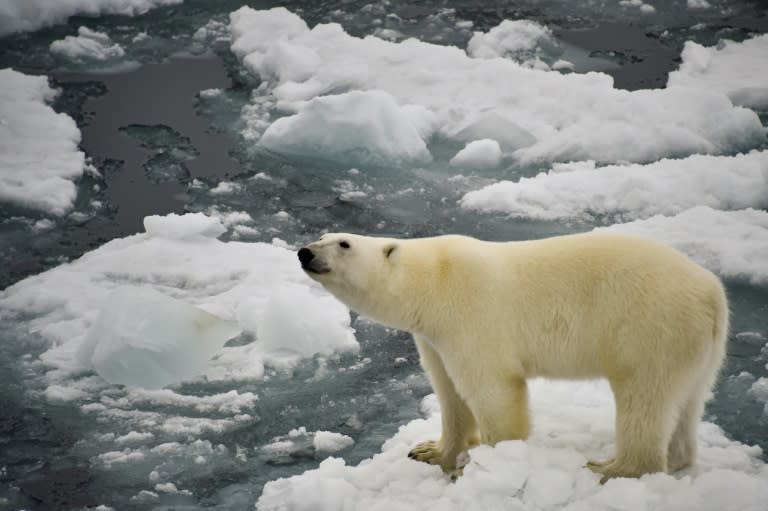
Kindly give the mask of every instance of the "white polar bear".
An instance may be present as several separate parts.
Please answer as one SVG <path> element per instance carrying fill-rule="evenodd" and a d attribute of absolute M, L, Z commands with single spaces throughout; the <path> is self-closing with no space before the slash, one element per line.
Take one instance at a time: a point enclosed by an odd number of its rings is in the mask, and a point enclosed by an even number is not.
<path fill-rule="evenodd" d="M 648 472 L 675 471 L 694 463 L 697 425 L 724 358 L 728 331 L 728 306 L 723 286 L 717 277 L 672 248 L 642 238 L 593 232 L 534 241 L 494 243 L 456 235 L 406 240 L 331 233 L 298 251 L 303 270 L 350 308 L 383 324 L 413 333 L 423 367 L 427 371 L 442 408 L 442 439 L 417 445 L 408 456 L 441 466 L 446 472 L 460 473 L 456 457 L 478 442 L 493 445 L 501 440 L 525 439 L 529 431 L 526 379 L 531 377 L 572 378 L 608 378 L 616 398 L 616 459 L 587 464 L 605 480 L 614 477 L 637 477 Z"/>

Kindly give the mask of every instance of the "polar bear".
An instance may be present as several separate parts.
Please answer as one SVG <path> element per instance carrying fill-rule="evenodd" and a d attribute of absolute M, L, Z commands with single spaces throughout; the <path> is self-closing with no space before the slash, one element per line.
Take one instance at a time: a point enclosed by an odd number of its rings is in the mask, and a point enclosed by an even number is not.
<path fill-rule="evenodd" d="M 442 434 L 439 440 L 420 443 L 408 454 L 412 458 L 441 466 L 446 473 L 461 474 L 460 455 L 478 442 L 492 445 L 502 440 L 525 439 L 530 429 L 526 380 L 532 377 L 563 378 L 608 378 L 616 400 L 616 458 L 587 465 L 602 476 L 601 483 L 613 477 L 637 477 L 647 473 L 679 470 L 695 462 L 697 425 L 725 355 L 729 316 L 725 290 L 718 278 L 676 250 L 644 238 L 604 233 L 577 234 L 532 241 L 490 242 L 454 235 L 407 240 L 329 233 L 297 252 L 304 271 L 352 310 L 388 326 L 411 332 L 442 409 Z"/>

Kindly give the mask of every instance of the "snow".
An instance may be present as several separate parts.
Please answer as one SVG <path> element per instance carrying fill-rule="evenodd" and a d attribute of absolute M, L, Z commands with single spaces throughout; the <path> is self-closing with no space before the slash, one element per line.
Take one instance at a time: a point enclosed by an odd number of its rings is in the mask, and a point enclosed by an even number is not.
<path fill-rule="evenodd" d="M 452 483 L 438 467 L 410 460 L 406 454 L 417 442 L 440 437 L 440 418 L 438 412 L 431 413 L 427 419 L 417 419 L 401 427 L 397 434 L 385 442 L 381 452 L 355 466 L 348 466 L 342 459 L 331 457 L 321 462 L 318 468 L 299 475 L 268 482 L 256 506 L 259 511 L 278 510 L 393 509 L 404 510 L 518 509 L 611 510 L 681 510 L 760 509 L 768 498 L 768 467 L 760 459 L 760 449 L 729 440 L 717 426 L 704 422 L 699 429 L 700 452 L 696 466 L 674 475 L 654 474 L 637 479 L 617 479 L 600 486 L 598 476 L 583 466 L 588 459 L 601 459 L 611 455 L 614 448 L 614 411 L 612 395 L 606 382 L 581 381 L 577 382 L 534 380 L 530 384 L 534 430 L 529 440 L 503 442 L 494 447 L 480 446 L 470 450 L 470 462 L 456 482 Z"/>
<path fill-rule="evenodd" d="M 426 163 L 432 159 L 423 137 L 432 131 L 433 116 L 427 109 L 416 106 L 399 106 L 391 95 L 383 91 L 371 90 L 367 91 L 356 91 L 314 98 L 301 107 L 297 114 L 279 119 L 269 126 L 261 139 L 261 146 L 276 152 L 301 156 L 318 156 L 328 159 L 340 160 L 352 164 L 386 165 L 391 162 L 398 165 Z"/>
<path fill-rule="evenodd" d="M 206 369 L 209 359 L 224 346 L 225 342 L 241 332 L 236 322 L 223 320 L 207 312 L 153 290 L 136 287 L 122 287 L 105 297 L 105 301 L 79 352 L 85 366 L 91 365 L 100 376 L 110 383 L 151 388 L 159 388 L 198 376 Z"/>
<path fill-rule="evenodd" d="M 6 1 L 0 2 L 0 37 L 16 32 L 34 31 L 44 27 L 66 22 L 69 17 L 75 15 L 96 16 L 106 14 L 113 14 L 131 16 L 143 14 L 156 7 L 180 4 L 184 0 L 25 0 L 23 1 Z"/>
<path fill-rule="evenodd" d="M 756 285 L 768 284 L 768 211 L 749 209 L 734 211 L 720 211 L 704 206 L 697 206 L 674 216 L 657 215 L 649 218 L 598 229 L 622 232 L 644 236 L 655 239 L 675 247 L 687 254 L 700 264 L 723 277 L 748 281 Z"/>
<path fill-rule="evenodd" d="M 67 36 L 63 39 L 52 42 L 50 46 L 50 50 L 52 54 L 76 61 L 86 61 L 90 60 L 101 61 L 122 57 L 125 53 L 122 47 L 118 44 L 114 43 L 106 33 L 99 32 L 91 30 L 84 26 L 78 28 L 78 36 Z"/>
<path fill-rule="evenodd" d="M 681 55 L 683 61 L 678 70 L 670 73 L 668 83 L 669 87 L 687 87 L 705 90 L 717 91 L 727 95 L 735 104 L 763 110 L 768 109 L 768 75 L 765 71 L 765 58 L 768 53 L 768 34 L 761 34 L 741 42 L 723 40 L 714 47 L 705 47 L 693 41 L 687 41 Z"/>
<path fill-rule="evenodd" d="M 336 452 L 341 450 L 354 444 L 354 440 L 349 436 L 334 432 L 326 431 L 316 431 L 313 440 L 313 445 L 316 451 L 327 452 Z"/>
<path fill-rule="evenodd" d="M 501 161 L 503 155 L 500 145 L 497 141 L 489 139 L 483 139 L 470 142 L 450 160 L 449 165 L 456 167 L 475 169 L 486 169 L 498 167 Z"/>
<path fill-rule="evenodd" d="M 644 218 L 658 214 L 673 215 L 695 206 L 703 205 L 718 209 L 768 208 L 768 151 L 763 150 L 732 156 L 695 155 L 682 159 L 664 159 L 649 164 L 613 165 L 597 167 L 593 161 L 558 164 L 548 171 L 531 178 L 521 178 L 518 182 L 502 181 L 468 193 L 461 199 L 461 207 L 485 211 L 498 211 L 512 216 L 541 219 L 582 218 L 588 219 L 598 216 L 617 216 L 626 220 Z"/>
<path fill-rule="evenodd" d="M 46 366 L 45 383 L 54 399 L 72 399 L 97 395 L 107 385 L 101 378 L 82 378 L 83 372 L 94 369 L 107 379 L 144 387 L 155 387 L 190 378 L 201 370 L 212 380 L 234 380 L 263 377 L 265 363 L 274 358 L 283 368 L 319 353 L 324 356 L 358 350 L 347 309 L 333 299 L 303 274 L 292 251 L 261 243 L 221 242 L 214 237 L 224 231 L 219 221 L 200 214 L 146 218 L 147 233 L 114 240 L 74 261 L 21 281 L 0 293 L 0 317 L 7 321 L 20 315 L 31 318 L 28 326 L 51 346 L 39 356 Z M 241 410 L 251 407 L 256 396 L 225 394 L 193 401 L 197 410 L 213 410 L 232 416 L 227 420 L 194 419 L 165 423 L 161 429 L 167 432 L 221 430 L 236 424 Z M 122 401 L 103 398 L 109 406 L 89 409 L 112 416 L 131 403 L 152 402 L 178 406 L 190 406 L 189 398 L 165 394 L 127 393 Z M 241 330 L 256 340 L 222 348 L 223 342 Z M 63 394 L 60 387 L 76 387 L 82 394 Z M 294 298 L 300 301 L 301 311 L 292 306 Z"/>
<path fill-rule="evenodd" d="M 57 91 L 49 87 L 47 76 L 28 76 L 10 69 L 2 69 L 0 73 L 0 200 L 11 202 L 24 207 L 38 209 L 53 215 L 62 215 L 71 209 L 77 193 L 73 181 L 82 175 L 86 167 L 85 156 L 78 148 L 82 136 L 73 119 L 64 114 L 57 114 L 48 104 L 57 96 Z"/>
<path fill-rule="evenodd" d="M 592 159 L 603 162 L 652 161 L 658 158 L 702 153 L 713 154 L 756 146 L 764 139 L 765 131 L 754 111 L 733 106 L 725 94 L 686 87 L 631 91 L 616 89 L 610 76 L 601 73 L 569 74 L 527 68 L 511 60 L 472 58 L 456 47 L 436 45 L 412 39 L 396 43 L 372 36 L 361 38 L 350 36 L 337 24 L 318 24 L 310 30 L 304 21 L 284 8 L 257 11 L 245 6 L 231 14 L 232 50 L 249 72 L 264 80 L 243 112 L 246 136 L 258 140 L 259 134 L 285 120 L 273 118 L 276 113 L 287 114 L 300 132 L 292 135 L 289 149 L 278 146 L 274 131 L 270 134 L 272 149 L 299 150 L 302 142 L 323 156 L 342 157 L 326 144 L 316 122 L 297 123 L 295 116 L 321 120 L 331 116 L 334 128 L 345 125 L 347 115 L 353 127 L 374 107 L 394 122 L 361 135 L 382 157 L 390 154 L 380 149 L 391 147 L 392 133 L 386 126 L 408 126 L 408 118 L 399 108 L 420 109 L 414 117 L 418 136 L 409 127 L 406 138 L 409 148 L 421 147 L 420 143 L 437 134 L 464 143 L 481 138 L 495 139 L 504 147 L 505 132 L 512 130 L 518 141 L 527 141 L 526 146 L 516 147 L 512 155 L 523 162 Z M 499 131 L 465 139 L 459 134 L 491 115 L 499 119 Z M 355 105 L 350 113 L 340 112 L 341 105 Z M 335 143 L 343 141 L 333 133 L 326 134 Z M 371 99 L 365 91 L 380 91 Z M 431 112 L 431 119 L 425 119 L 424 110 Z M 321 97 L 332 93 L 336 98 Z"/>

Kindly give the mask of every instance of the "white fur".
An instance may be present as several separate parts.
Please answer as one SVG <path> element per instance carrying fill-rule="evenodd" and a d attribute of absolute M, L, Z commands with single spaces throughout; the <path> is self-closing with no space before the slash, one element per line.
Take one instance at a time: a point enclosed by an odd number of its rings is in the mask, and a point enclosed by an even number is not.
<path fill-rule="evenodd" d="M 441 465 L 446 472 L 456 470 L 457 456 L 478 441 L 492 445 L 502 440 L 526 438 L 529 431 L 526 378 L 540 376 L 554 378 L 608 378 L 616 397 L 616 459 L 588 464 L 607 478 L 677 470 L 693 463 L 696 450 L 696 427 L 724 357 L 728 330 L 728 309 L 724 289 L 718 278 L 672 248 L 641 238 L 615 234 L 591 233 L 520 242 L 496 243 L 456 236 L 403 240 L 330 233 L 307 247 L 314 255 L 308 274 L 355 311 L 387 325 L 411 332 L 441 405 L 443 429 L 441 440 L 422 443 L 410 451 L 413 458 Z"/>

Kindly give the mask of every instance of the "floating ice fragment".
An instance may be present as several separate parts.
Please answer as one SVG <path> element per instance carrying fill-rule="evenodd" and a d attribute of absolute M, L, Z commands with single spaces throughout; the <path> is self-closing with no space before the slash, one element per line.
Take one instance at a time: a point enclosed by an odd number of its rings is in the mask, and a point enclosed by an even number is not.
<path fill-rule="evenodd" d="M 49 86 L 47 76 L 28 76 L 9 69 L 1 69 L 0 74 L 0 201 L 9 201 L 26 207 L 39 209 L 54 215 L 62 215 L 71 209 L 77 193 L 72 181 L 82 175 L 86 166 L 84 153 L 78 150 L 81 135 L 74 120 L 65 114 L 57 113 L 48 105 L 58 93 Z M 2 17 L 0 13 L 0 28 L 2 25 Z"/>
<path fill-rule="evenodd" d="M 80 62 L 85 61 L 103 61 L 118 58 L 124 56 L 125 52 L 119 44 L 114 43 L 106 33 L 91 30 L 84 26 L 79 27 L 77 36 L 66 36 L 65 39 L 53 41 L 50 46 L 50 50 L 52 54 L 72 60 Z"/>
<path fill-rule="evenodd" d="M 146 233 L 151 237 L 165 238 L 171 240 L 180 240 L 198 237 L 204 237 L 215 238 L 224 233 L 226 229 L 222 224 L 220 219 L 215 217 L 210 217 L 202 213 L 190 213 L 182 215 L 172 213 L 165 216 L 153 215 L 144 218 L 144 225 Z"/>
<path fill-rule="evenodd" d="M 313 445 L 316 451 L 327 452 L 334 452 L 339 451 L 354 444 L 354 440 L 349 436 L 334 432 L 320 430 L 315 432 L 313 440 Z"/>
<path fill-rule="evenodd" d="M 498 142 L 491 139 L 474 140 L 468 144 L 449 161 L 450 165 L 456 167 L 475 169 L 488 169 L 498 167 L 502 158 L 502 151 Z"/>
<path fill-rule="evenodd" d="M 491 28 L 487 33 L 476 32 L 467 44 L 467 54 L 474 58 L 481 58 L 486 59 L 504 57 L 509 58 L 529 67 L 535 67 L 535 62 L 542 57 L 552 63 L 562 52 L 551 30 L 535 21 L 527 20 L 503 20 L 498 26 Z"/>
<path fill-rule="evenodd" d="M 100 376 L 109 382 L 148 388 L 159 388 L 197 376 L 204 371 L 211 356 L 223 347 L 227 340 L 239 334 L 241 330 L 234 322 L 226 321 L 200 309 L 152 290 L 126 286 L 107 297 L 96 321 L 89 331 L 81 352 L 85 365 L 89 362 Z"/>

